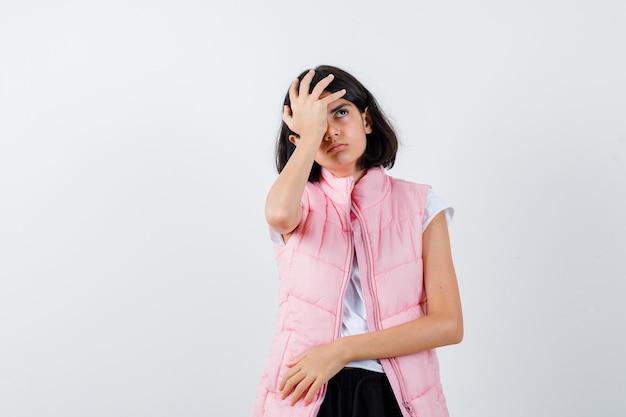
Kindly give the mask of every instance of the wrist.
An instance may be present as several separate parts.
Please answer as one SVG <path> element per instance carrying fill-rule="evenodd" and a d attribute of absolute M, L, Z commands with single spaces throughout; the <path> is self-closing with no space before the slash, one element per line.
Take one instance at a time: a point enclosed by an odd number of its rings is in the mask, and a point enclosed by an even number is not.
<path fill-rule="evenodd" d="M 354 357 L 353 336 L 348 336 L 344 337 L 341 337 L 334 342 L 337 344 L 338 351 L 339 356 L 344 364 L 355 360 Z"/>
<path fill-rule="evenodd" d="M 311 128 L 313 129 L 304 130 L 299 136 L 299 142 L 314 143 L 318 146 L 321 142 L 326 131 L 321 131 L 318 129 Z"/>

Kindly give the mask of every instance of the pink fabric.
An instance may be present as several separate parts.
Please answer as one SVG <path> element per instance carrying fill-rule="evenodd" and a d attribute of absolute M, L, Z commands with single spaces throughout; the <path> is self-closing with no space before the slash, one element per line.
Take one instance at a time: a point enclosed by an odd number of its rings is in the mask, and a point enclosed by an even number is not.
<path fill-rule="evenodd" d="M 353 177 L 337 178 L 323 168 L 321 181 L 307 184 L 302 200 L 303 220 L 285 246 L 275 246 L 279 275 L 279 305 L 276 331 L 251 417 L 314 417 L 322 401 L 325 390 L 306 408 L 301 401 L 291 408 L 288 400 L 281 400 L 278 384 L 286 369 L 285 362 L 312 347 L 330 342 L 340 335 L 342 298 L 349 277 L 353 244 L 356 251 L 370 331 L 394 326 L 424 316 L 427 309 L 423 284 L 422 251 L 422 219 L 428 186 L 391 178 L 381 167 L 370 169 L 355 186 Z M 405 417 L 447 417 L 448 413 L 440 381 L 438 361 L 434 349 L 411 355 L 380 361 L 388 378 Z"/>

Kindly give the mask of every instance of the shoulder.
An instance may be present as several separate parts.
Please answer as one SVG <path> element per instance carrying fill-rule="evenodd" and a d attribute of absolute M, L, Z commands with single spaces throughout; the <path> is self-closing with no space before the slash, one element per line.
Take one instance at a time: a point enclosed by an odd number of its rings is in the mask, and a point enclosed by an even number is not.
<path fill-rule="evenodd" d="M 389 176 L 393 189 L 407 196 L 409 201 L 416 202 L 422 207 L 423 217 L 422 227 L 424 231 L 437 214 L 444 212 L 447 223 L 450 224 L 454 215 L 454 208 L 449 204 L 436 193 L 429 184 L 424 184 L 397 178 Z"/>
<path fill-rule="evenodd" d="M 388 175 L 390 182 L 393 187 L 411 189 L 425 192 L 432 188 L 430 185 L 407 180 L 405 179 L 398 178 Z"/>
<path fill-rule="evenodd" d="M 389 176 L 390 184 L 390 188 L 393 194 L 397 197 L 404 196 L 413 201 L 417 199 L 424 205 L 431 189 L 431 185 L 410 181 Z"/>

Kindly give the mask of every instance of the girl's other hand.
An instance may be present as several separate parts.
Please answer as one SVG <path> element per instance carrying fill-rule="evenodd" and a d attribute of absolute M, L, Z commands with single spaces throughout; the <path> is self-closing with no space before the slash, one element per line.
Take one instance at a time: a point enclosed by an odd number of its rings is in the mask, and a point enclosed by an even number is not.
<path fill-rule="evenodd" d="M 325 95 L 323 98 L 321 96 L 335 77 L 331 74 L 319 81 L 309 95 L 310 85 L 315 73 L 315 70 L 310 70 L 300 82 L 297 78 L 292 84 L 289 89 L 289 96 L 291 107 L 285 104 L 282 119 L 289 128 L 289 129 L 301 137 L 311 137 L 319 139 L 321 141 L 327 129 L 327 105 L 340 98 L 346 93 L 345 88 L 334 93 Z"/>
<path fill-rule="evenodd" d="M 338 341 L 333 342 L 313 348 L 308 351 L 293 358 L 287 365 L 290 369 L 286 372 L 281 381 L 279 387 L 283 399 L 291 396 L 291 406 L 304 396 L 304 405 L 310 404 L 315 396 L 326 382 L 340 371 L 348 361 L 342 357 L 343 351 L 337 342 L 342 339 L 338 339 Z"/>

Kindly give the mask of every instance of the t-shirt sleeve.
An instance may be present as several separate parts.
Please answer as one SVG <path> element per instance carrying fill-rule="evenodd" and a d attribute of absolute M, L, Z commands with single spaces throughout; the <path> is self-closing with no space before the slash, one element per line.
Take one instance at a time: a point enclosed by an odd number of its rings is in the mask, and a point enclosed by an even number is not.
<path fill-rule="evenodd" d="M 272 227 L 268 225 L 268 226 L 270 237 L 273 243 L 279 246 L 283 246 L 285 244 L 282 236 L 279 232 L 275 231 Z"/>
<path fill-rule="evenodd" d="M 451 206 L 442 199 L 431 189 L 429 189 L 427 195 L 423 218 L 422 231 L 426 230 L 427 227 L 437 214 L 444 211 L 445 216 L 447 224 L 450 225 L 454 214 L 454 210 L 452 206 Z"/>

